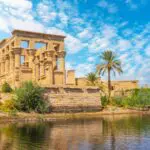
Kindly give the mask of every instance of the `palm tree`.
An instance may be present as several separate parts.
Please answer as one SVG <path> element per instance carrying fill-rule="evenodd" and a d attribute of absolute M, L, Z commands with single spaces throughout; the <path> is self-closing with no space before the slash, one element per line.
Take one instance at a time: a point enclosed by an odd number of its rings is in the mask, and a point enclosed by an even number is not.
<path fill-rule="evenodd" d="M 103 75 L 107 72 L 108 74 L 108 97 L 110 101 L 111 91 L 111 78 L 110 74 L 111 76 L 111 70 L 114 74 L 115 76 L 115 72 L 118 72 L 119 74 L 123 72 L 121 66 L 121 61 L 118 59 L 117 58 L 115 53 L 109 50 L 106 50 L 108 51 L 104 51 L 100 56 L 101 61 L 102 59 L 102 63 L 98 65 L 97 66 L 97 72 L 100 76 L 100 74 Z"/>
<path fill-rule="evenodd" d="M 88 85 L 95 86 L 98 79 L 97 75 L 95 74 L 97 73 L 90 72 L 92 73 L 88 73 L 87 76 L 87 81 Z"/>

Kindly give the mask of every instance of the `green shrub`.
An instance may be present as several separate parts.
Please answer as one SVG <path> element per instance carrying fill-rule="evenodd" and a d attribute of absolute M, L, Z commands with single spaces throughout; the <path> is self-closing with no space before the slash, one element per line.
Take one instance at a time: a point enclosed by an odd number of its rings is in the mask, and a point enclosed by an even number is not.
<path fill-rule="evenodd" d="M 108 100 L 107 96 L 102 96 L 101 99 L 101 105 L 104 107 L 108 105 L 109 104 L 109 100 Z"/>
<path fill-rule="evenodd" d="M 123 107 L 144 107 L 148 105 L 150 105 L 150 89 L 146 88 L 140 88 L 142 89 L 137 89 L 131 90 L 131 92 L 130 96 L 113 97 L 113 105 L 115 105 Z"/>
<path fill-rule="evenodd" d="M 42 113 L 46 112 L 48 107 L 46 106 L 48 106 L 46 102 L 46 100 L 44 100 L 43 95 L 44 89 L 39 86 L 36 84 L 34 84 L 30 81 L 23 83 L 21 87 L 15 90 L 15 96 L 14 98 L 15 106 L 19 111 L 30 112 L 35 112 Z"/>
<path fill-rule="evenodd" d="M 16 110 L 14 101 L 12 100 L 5 100 L 4 103 L 1 103 L 0 108 L 1 111 L 6 112 L 11 112 Z"/>
<path fill-rule="evenodd" d="M 8 93 L 12 92 L 12 88 L 10 86 L 6 81 L 2 86 L 2 92 L 7 93 Z"/>

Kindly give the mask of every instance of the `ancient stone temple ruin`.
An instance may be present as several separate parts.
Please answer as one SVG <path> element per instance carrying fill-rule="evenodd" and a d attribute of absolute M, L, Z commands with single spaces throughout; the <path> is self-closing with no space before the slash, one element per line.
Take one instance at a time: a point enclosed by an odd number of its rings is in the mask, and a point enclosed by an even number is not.
<path fill-rule="evenodd" d="M 14 87 L 18 87 L 21 83 L 27 80 L 30 80 L 35 81 L 42 86 L 48 87 L 52 85 L 62 85 L 67 84 L 65 83 L 72 84 L 76 80 L 71 78 L 74 77 L 74 71 L 68 71 L 68 72 L 67 76 L 65 72 L 65 56 L 66 54 L 64 46 L 64 40 L 65 36 L 48 34 L 39 33 L 19 30 L 14 30 L 12 33 L 12 37 L 4 40 L 0 42 L 0 84 L 3 84 L 4 81 L 7 81 L 10 85 Z M 68 81 L 66 77 L 66 76 L 68 77 Z"/>
<path fill-rule="evenodd" d="M 75 78 L 75 70 L 70 70 L 66 71 L 65 66 L 65 58 L 66 54 L 65 50 L 64 43 L 65 36 L 33 32 L 18 30 L 14 30 L 12 33 L 12 37 L 5 39 L 0 42 L 0 86 L 6 81 L 13 87 L 19 87 L 22 82 L 31 80 L 36 82 L 41 86 L 46 87 L 63 86 L 69 86 L 69 88 L 74 88 L 74 86 L 83 87 L 87 86 L 87 78 Z M 112 82 L 113 88 L 115 90 L 130 89 L 138 87 L 138 81 L 116 81 Z"/>
<path fill-rule="evenodd" d="M 101 110 L 100 91 L 99 87 L 92 86 L 88 86 L 86 78 L 75 78 L 75 70 L 70 70 L 66 71 L 65 66 L 65 57 L 66 53 L 65 51 L 64 42 L 65 36 L 48 34 L 33 32 L 18 30 L 14 30 L 12 33 L 12 37 L 5 39 L 0 42 L 0 86 L 5 82 L 9 83 L 11 87 L 15 88 L 20 86 L 22 82 L 28 81 L 30 80 L 39 84 L 40 86 L 45 87 L 46 91 L 45 95 L 47 96 L 51 107 L 51 111 L 57 112 L 66 111 L 64 112 L 77 111 L 97 111 Z M 114 91 L 117 90 L 137 88 L 137 81 L 117 81 L 112 83 Z"/>

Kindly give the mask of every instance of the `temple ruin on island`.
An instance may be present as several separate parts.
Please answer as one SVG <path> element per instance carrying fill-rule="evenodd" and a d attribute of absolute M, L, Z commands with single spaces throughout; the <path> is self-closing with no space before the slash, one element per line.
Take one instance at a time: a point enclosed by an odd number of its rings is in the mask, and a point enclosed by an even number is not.
<path fill-rule="evenodd" d="M 30 80 L 39 84 L 40 86 L 45 87 L 45 95 L 48 99 L 51 112 L 69 112 L 76 111 L 74 112 L 85 111 L 101 111 L 100 91 L 102 93 L 99 87 L 93 86 L 87 86 L 87 78 L 75 78 L 75 70 L 65 70 L 65 58 L 66 54 L 65 50 L 64 43 L 65 36 L 48 34 L 33 32 L 18 30 L 14 30 L 12 33 L 12 37 L 0 41 L 0 87 L 4 82 L 8 82 L 12 88 L 18 87 L 24 82 Z M 113 81 L 112 84 L 114 90 L 123 90 L 136 88 L 138 85 L 138 81 Z M 4 100 L 5 96 L 3 97 L 1 92 L 1 100 Z M 102 83 L 107 84 L 105 81 L 98 80 Z"/>
<path fill-rule="evenodd" d="M 55 85 L 58 86 L 62 85 L 75 86 L 79 86 L 81 87 L 86 86 L 86 78 L 75 78 L 75 70 L 70 70 L 66 71 L 65 66 L 65 58 L 66 54 L 65 50 L 64 43 L 65 36 L 33 32 L 18 30 L 14 30 L 12 33 L 12 37 L 5 39 L 0 42 L 0 86 L 6 81 L 13 87 L 19 87 L 22 82 L 30 80 L 34 81 L 40 85 L 44 87 L 50 87 Z M 117 81 L 112 83 L 116 89 L 123 88 L 136 88 L 138 83 L 137 81 Z"/>
<path fill-rule="evenodd" d="M 21 83 L 28 80 L 31 80 L 36 82 L 42 86 L 49 87 L 52 85 L 74 84 L 72 77 L 74 77 L 74 72 L 70 70 L 71 71 L 68 71 L 66 76 L 65 69 L 65 56 L 66 54 L 64 46 L 64 40 L 65 36 L 47 34 L 32 32 L 18 30 L 14 30 L 12 33 L 12 37 L 8 39 L 4 39 L 4 40 L 0 42 L 0 84 L 1 84 L 6 81 L 11 85 L 11 86 L 16 87 L 20 86 Z"/>

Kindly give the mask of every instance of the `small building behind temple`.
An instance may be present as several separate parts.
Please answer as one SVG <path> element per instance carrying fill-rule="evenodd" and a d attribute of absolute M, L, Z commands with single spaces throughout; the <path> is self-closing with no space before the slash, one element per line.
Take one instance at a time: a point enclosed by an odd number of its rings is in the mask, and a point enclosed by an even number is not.
<path fill-rule="evenodd" d="M 0 42 L 0 86 L 6 81 L 13 87 L 19 87 L 22 82 L 30 80 L 36 82 L 40 85 L 44 87 L 59 86 L 70 86 L 86 87 L 87 83 L 86 78 L 75 78 L 75 70 L 70 70 L 66 71 L 65 66 L 65 58 L 66 54 L 65 50 L 64 43 L 65 36 L 33 32 L 18 30 L 14 30 L 12 33 L 12 37 L 5 39 Z M 138 87 L 138 81 L 113 81 L 112 84 L 113 88 L 118 90 L 121 89 L 130 89 Z"/>

